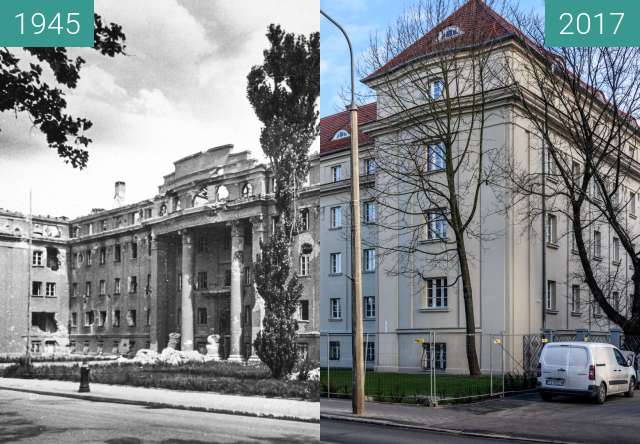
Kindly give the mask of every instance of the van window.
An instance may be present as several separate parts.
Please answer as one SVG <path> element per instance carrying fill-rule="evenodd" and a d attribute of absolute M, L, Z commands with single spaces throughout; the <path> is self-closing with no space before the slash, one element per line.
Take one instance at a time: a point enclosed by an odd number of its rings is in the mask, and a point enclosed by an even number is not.
<path fill-rule="evenodd" d="M 544 363 L 548 365 L 563 366 L 567 364 L 567 354 L 569 350 L 569 347 L 563 346 L 547 346 L 544 350 L 543 357 Z"/>
<path fill-rule="evenodd" d="M 619 365 L 624 367 L 627 366 L 627 362 L 621 352 L 616 349 L 612 349 L 614 352 L 616 360 Z"/>
<path fill-rule="evenodd" d="M 586 349 L 582 347 L 570 347 L 569 360 L 569 366 L 572 367 L 583 368 L 587 367 L 589 363 L 588 354 Z"/>

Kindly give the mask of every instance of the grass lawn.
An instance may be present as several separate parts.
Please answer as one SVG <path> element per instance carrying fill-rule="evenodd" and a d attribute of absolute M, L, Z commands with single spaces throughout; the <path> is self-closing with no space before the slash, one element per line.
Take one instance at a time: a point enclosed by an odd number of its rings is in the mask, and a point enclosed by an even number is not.
<path fill-rule="evenodd" d="M 406 402 L 417 402 L 431 395 L 431 379 L 429 373 L 396 373 L 367 371 L 365 378 L 365 394 L 381 401 Z M 437 374 L 435 387 L 438 398 L 460 398 L 487 395 L 491 393 L 491 380 L 489 375 L 474 377 L 462 375 Z M 327 381 L 329 381 L 331 395 L 351 396 L 352 375 L 351 369 L 331 369 L 328 375 L 324 367 L 321 371 L 321 393 L 327 394 Z M 508 376 L 505 380 L 505 391 L 530 388 L 531 380 Z M 502 379 L 494 374 L 493 385 L 493 392 L 500 392 L 502 388 Z"/>

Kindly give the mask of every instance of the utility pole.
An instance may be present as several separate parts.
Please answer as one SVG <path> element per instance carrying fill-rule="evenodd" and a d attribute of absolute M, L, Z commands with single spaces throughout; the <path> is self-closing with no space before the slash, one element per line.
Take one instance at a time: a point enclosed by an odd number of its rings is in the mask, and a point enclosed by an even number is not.
<path fill-rule="evenodd" d="M 32 293 L 31 284 L 32 254 L 32 191 L 30 188 L 29 195 L 29 210 L 27 218 L 27 242 L 28 244 L 27 261 L 27 325 L 26 362 L 27 366 L 30 366 L 31 362 L 31 354 L 30 350 L 31 344 L 31 291 Z"/>
<path fill-rule="evenodd" d="M 352 412 L 357 415 L 363 415 L 365 410 L 364 403 L 364 382 L 365 376 L 363 346 L 363 338 L 362 271 L 360 197 L 360 176 L 358 137 L 358 110 L 355 100 L 355 68 L 352 45 L 347 33 L 341 25 L 322 10 L 321 14 L 337 27 L 343 34 L 349 47 L 351 71 L 351 102 L 349 107 L 351 122 L 351 189 L 352 211 L 351 217 L 352 231 L 352 263 L 353 267 L 352 304 L 353 309 L 352 324 L 352 354 L 353 358 L 352 387 Z"/>

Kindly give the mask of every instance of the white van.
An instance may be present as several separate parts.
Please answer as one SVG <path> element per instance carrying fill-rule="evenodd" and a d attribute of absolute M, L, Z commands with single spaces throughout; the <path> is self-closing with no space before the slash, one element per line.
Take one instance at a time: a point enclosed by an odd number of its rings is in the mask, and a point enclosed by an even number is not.
<path fill-rule="evenodd" d="M 636 383 L 636 376 L 632 363 L 628 362 L 618 348 L 610 344 L 581 342 L 558 342 L 545 344 L 538 363 L 537 386 L 543 400 L 550 401 L 553 395 L 588 395 L 598 403 L 604 403 L 608 395 L 622 393 L 629 397 L 633 396 Z"/>

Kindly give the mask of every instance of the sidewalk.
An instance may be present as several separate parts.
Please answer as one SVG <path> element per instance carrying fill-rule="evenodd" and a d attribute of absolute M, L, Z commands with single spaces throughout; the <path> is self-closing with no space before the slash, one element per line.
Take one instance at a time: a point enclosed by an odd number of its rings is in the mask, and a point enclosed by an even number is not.
<path fill-rule="evenodd" d="M 467 436 L 496 438 L 528 442 L 561 443 L 600 443 L 609 441 L 614 437 L 616 443 L 637 443 L 640 435 L 640 424 L 637 419 L 640 412 L 640 400 L 612 397 L 603 406 L 572 400 L 543 403 L 535 393 L 502 399 L 440 407 L 431 407 L 386 403 L 366 402 L 366 416 L 358 417 L 351 413 L 351 400 L 321 399 L 321 419 L 343 420 L 398 427 L 427 430 Z"/>
<path fill-rule="evenodd" d="M 112 385 L 94 383 L 90 384 L 91 393 L 78 393 L 78 382 L 28 379 L 0 378 L 0 390 L 13 390 L 48 395 L 68 397 L 93 401 L 121 403 L 147 406 L 157 408 L 169 408 L 248 416 L 265 417 L 269 418 L 309 422 L 319 422 L 320 403 L 276 398 L 254 397 L 218 394 L 207 392 L 185 391 Z"/>

